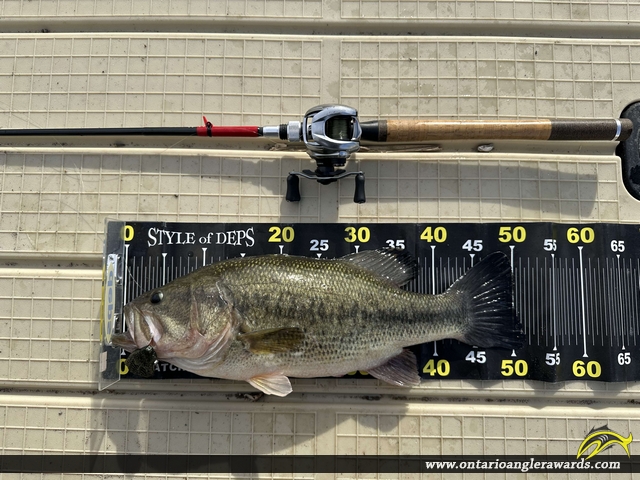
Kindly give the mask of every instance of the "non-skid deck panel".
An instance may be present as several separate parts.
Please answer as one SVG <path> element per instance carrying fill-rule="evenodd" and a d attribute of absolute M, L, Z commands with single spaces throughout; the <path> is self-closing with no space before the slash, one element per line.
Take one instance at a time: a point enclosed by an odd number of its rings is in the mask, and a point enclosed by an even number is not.
<path fill-rule="evenodd" d="M 623 23 L 640 21 L 640 2 L 632 0 L 609 2 L 603 0 L 565 1 L 551 1 L 479 0 L 475 1 L 461 0 L 456 1 L 448 0 L 404 0 L 400 1 L 378 0 L 341 0 L 341 15 L 343 19 L 397 20 L 453 20 L 469 22 L 518 20 L 540 22 L 549 25 L 558 22 L 573 24 L 579 24 L 588 22 Z"/>
<path fill-rule="evenodd" d="M 311 181 L 301 181 L 302 202 L 292 204 L 284 200 L 287 172 L 312 167 L 305 154 L 246 154 L 244 158 L 228 152 L 223 156 L 182 151 L 182 155 L 166 152 L 147 154 L 144 150 L 91 154 L 33 151 L 0 154 L 0 241 L 10 260 L 11 252 L 36 252 L 44 254 L 102 254 L 104 219 L 218 222 L 396 222 L 441 221 L 449 222 L 490 221 L 638 222 L 637 202 L 629 196 L 621 182 L 619 158 L 612 156 L 568 156 L 512 154 L 433 154 L 399 155 L 363 154 L 358 165 L 366 174 L 367 203 L 353 204 L 353 183 L 346 180 L 326 187 Z"/>
<path fill-rule="evenodd" d="M 278 124 L 291 116 L 298 117 L 308 108 L 321 102 L 322 41 L 309 37 L 290 37 L 286 40 L 273 37 L 251 38 L 245 36 L 195 35 L 190 36 L 79 34 L 80 35 L 0 36 L 0 123 L 2 127 L 164 126 L 196 126 L 202 124 L 203 113 L 215 124 Z"/>
<path fill-rule="evenodd" d="M 442 38 L 432 38 L 393 40 L 380 38 L 345 40 L 341 43 L 340 102 L 357 107 L 362 117 L 379 116 L 386 118 L 416 118 L 435 117 L 490 118 L 503 117 L 580 118 L 617 117 L 626 105 L 638 99 L 640 94 L 640 43 L 633 42 L 526 39 Z"/>
<path fill-rule="evenodd" d="M 23 18 L 40 19 L 48 17 L 103 17 L 116 19 L 123 17 L 135 17 L 149 19 L 149 17 L 201 17 L 222 18 L 245 17 L 257 19 L 268 19 L 277 18 L 295 21 L 301 18 L 322 18 L 324 7 L 323 0 L 223 0 L 214 2 L 203 0 L 145 0 L 134 3 L 115 0 L 62 0 L 54 1 L 38 0 L 26 2 L 18 0 L 3 0 L 0 4 L 0 15 L 9 18 Z"/>
<path fill-rule="evenodd" d="M 165 454 L 332 454 L 355 455 L 364 450 L 384 455 L 501 455 L 508 454 L 555 455 L 573 455 L 591 427 L 605 424 L 625 436 L 640 429 L 640 420 L 637 411 L 616 407 L 604 411 L 576 405 L 570 413 L 564 408 L 548 406 L 446 404 L 434 402 L 408 404 L 400 402 L 371 403 L 358 398 L 336 397 L 329 401 L 323 395 L 316 398 L 325 403 L 311 402 L 293 404 L 212 397 L 181 399 L 180 395 L 162 395 L 143 401 L 141 395 L 127 394 L 116 397 L 100 394 L 92 397 L 59 395 L 43 406 L 42 395 L 20 395 L 18 391 L 15 395 L 3 395 L 0 416 L 4 428 L 1 436 L 3 453 L 29 452 L 64 453 L 103 452 Z"/>
<path fill-rule="evenodd" d="M 227 35 L 141 34 L 55 34 L 38 35 L 0 35 L 0 128 L 112 126 L 195 126 L 201 124 L 203 113 L 216 124 L 277 124 L 301 117 L 307 109 L 320 103 L 339 102 L 358 107 L 361 118 L 431 118 L 529 118 L 533 117 L 586 118 L 618 116 L 624 107 L 640 97 L 640 40 L 566 40 L 495 38 L 479 40 L 461 37 L 333 37 L 291 36 L 283 37 Z"/>
<path fill-rule="evenodd" d="M 145 0 L 133 3 L 114 0 L 59 0 L 55 1 L 37 0 L 26 2 L 19 0 L 3 0 L 0 4 L 0 15 L 7 20 L 30 20 L 36 22 L 58 19 L 111 19 L 115 21 L 126 19 L 145 19 L 148 23 L 157 20 L 182 20 L 187 28 L 190 23 L 203 18 L 222 19 L 228 22 L 241 18 L 268 24 L 276 20 L 294 25 L 296 20 L 315 20 L 334 23 L 347 30 L 371 29 L 371 22 L 393 22 L 401 28 L 403 23 L 415 26 L 419 20 L 455 21 L 462 24 L 490 22 L 526 21 L 551 26 L 556 23 L 585 26 L 590 22 L 599 22 L 612 27 L 639 23 L 640 19 L 640 3 L 636 0 L 624 0 L 613 2 L 601 0 L 564 1 L 466 0 L 340 0 L 329 2 L 318 0 L 230 0 L 211 2 L 203 0 Z M 144 24 L 138 24 L 137 28 L 144 28 Z"/>

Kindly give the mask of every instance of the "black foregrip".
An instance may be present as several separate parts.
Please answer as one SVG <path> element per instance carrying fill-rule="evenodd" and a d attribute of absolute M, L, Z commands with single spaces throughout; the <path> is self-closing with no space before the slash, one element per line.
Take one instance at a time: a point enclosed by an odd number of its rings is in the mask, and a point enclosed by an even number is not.
<path fill-rule="evenodd" d="M 362 135 L 361 140 L 367 141 L 378 142 L 385 142 L 387 138 L 387 124 L 386 120 L 375 121 L 361 122 L 360 124 L 362 131 Z"/>
<path fill-rule="evenodd" d="M 632 122 L 623 118 L 617 121 L 613 119 L 573 120 L 551 120 L 551 131 L 549 140 L 593 141 L 600 140 L 604 141 L 619 140 L 621 141 L 626 139 L 631 135 L 633 128 Z"/>

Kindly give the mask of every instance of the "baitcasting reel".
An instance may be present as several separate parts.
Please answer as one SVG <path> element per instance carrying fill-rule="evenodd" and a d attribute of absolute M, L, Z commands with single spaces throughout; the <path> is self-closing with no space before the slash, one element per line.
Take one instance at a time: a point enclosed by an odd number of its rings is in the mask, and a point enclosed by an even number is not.
<path fill-rule="evenodd" d="M 363 204 L 366 200 L 365 193 L 365 179 L 363 171 L 348 172 L 338 167 L 344 167 L 351 154 L 359 150 L 362 131 L 357 115 L 357 111 L 351 107 L 340 105 L 320 105 L 307 110 L 302 122 L 289 122 L 286 126 L 286 138 L 279 137 L 292 142 L 303 141 L 307 148 L 307 152 L 317 163 L 316 171 L 306 170 L 299 172 L 290 172 L 287 179 L 287 187 L 286 200 L 293 202 L 300 201 L 299 177 L 315 180 L 324 185 L 330 184 L 348 176 L 355 176 L 355 185 L 354 202 Z M 285 129 L 279 128 L 279 134 L 285 133 Z"/>

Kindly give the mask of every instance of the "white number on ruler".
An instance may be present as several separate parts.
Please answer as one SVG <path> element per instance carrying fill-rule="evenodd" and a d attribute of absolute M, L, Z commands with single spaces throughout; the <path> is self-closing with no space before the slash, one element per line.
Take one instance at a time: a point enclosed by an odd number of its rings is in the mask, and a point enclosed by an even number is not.
<path fill-rule="evenodd" d="M 483 241 L 481 240 L 473 240 L 469 239 L 463 244 L 462 248 L 468 251 L 475 251 L 477 252 L 482 251 L 483 247 Z"/>
<path fill-rule="evenodd" d="M 623 352 L 618 355 L 618 361 L 619 365 L 627 365 L 631 364 L 631 359 L 630 352 Z"/>
<path fill-rule="evenodd" d="M 612 240 L 610 245 L 613 252 L 623 252 L 625 251 L 625 247 L 624 240 Z"/>
<path fill-rule="evenodd" d="M 556 239 L 545 239 L 544 242 L 544 250 L 547 251 L 556 251 L 557 249 L 557 244 Z"/>
<path fill-rule="evenodd" d="M 560 365 L 560 353 L 547 353 L 546 355 L 546 359 L 545 361 L 547 365 L 553 366 Z"/>
<path fill-rule="evenodd" d="M 400 250 L 404 250 L 405 246 L 404 240 L 402 239 L 396 240 L 392 240 L 390 239 L 386 241 L 387 245 L 391 248 L 394 248 Z"/>
<path fill-rule="evenodd" d="M 483 364 L 486 363 L 486 355 L 485 351 L 475 351 L 473 350 L 469 352 L 469 353 L 465 358 L 465 360 L 470 362 L 473 363 L 479 363 Z"/>
<path fill-rule="evenodd" d="M 328 240 L 324 239 L 322 240 L 318 240 L 314 239 L 310 241 L 311 244 L 310 251 L 327 251 L 329 248 Z"/>

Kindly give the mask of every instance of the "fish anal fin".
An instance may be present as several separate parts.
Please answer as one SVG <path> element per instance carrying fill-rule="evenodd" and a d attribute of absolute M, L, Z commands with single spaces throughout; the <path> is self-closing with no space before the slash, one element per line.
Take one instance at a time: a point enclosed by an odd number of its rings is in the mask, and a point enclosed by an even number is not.
<path fill-rule="evenodd" d="M 369 250 L 345 256 L 340 259 L 340 261 L 345 261 L 364 269 L 377 276 L 385 279 L 399 287 L 405 285 L 414 278 L 417 274 L 419 267 L 416 261 L 410 254 L 403 250 L 384 248 L 376 250 Z"/>
<path fill-rule="evenodd" d="M 394 385 L 401 386 L 415 386 L 419 385 L 421 380 L 418 371 L 416 356 L 410 350 L 404 349 L 400 354 L 392 358 L 385 363 L 377 367 L 368 369 L 367 372 L 374 377 Z"/>
<path fill-rule="evenodd" d="M 253 377 L 247 380 L 250 385 L 266 394 L 283 397 L 292 392 L 292 386 L 287 376 L 280 374 L 271 374 L 269 375 L 261 375 Z"/>
<path fill-rule="evenodd" d="M 255 354 L 264 354 L 285 353 L 297 349 L 304 340 L 305 334 L 301 328 L 297 327 L 285 327 L 281 328 L 277 328 L 258 330 L 238 335 L 238 339 L 243 342 L 246 348 L 251 352 Z"/>

